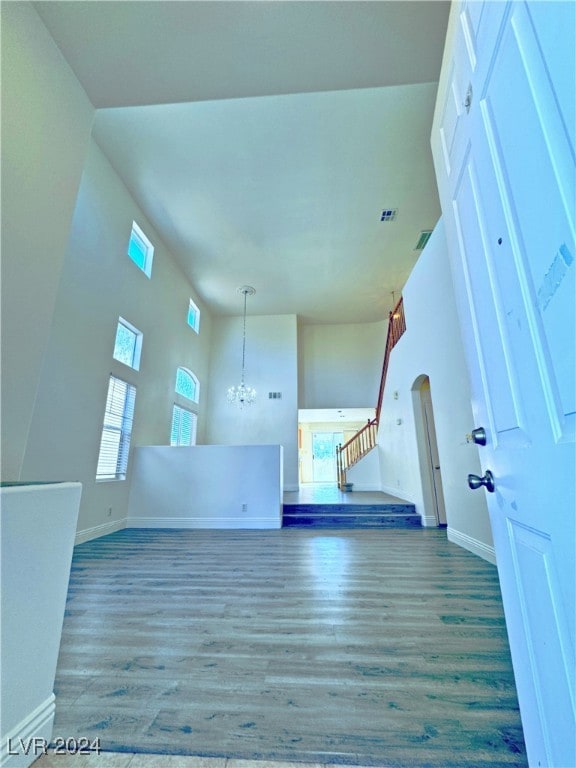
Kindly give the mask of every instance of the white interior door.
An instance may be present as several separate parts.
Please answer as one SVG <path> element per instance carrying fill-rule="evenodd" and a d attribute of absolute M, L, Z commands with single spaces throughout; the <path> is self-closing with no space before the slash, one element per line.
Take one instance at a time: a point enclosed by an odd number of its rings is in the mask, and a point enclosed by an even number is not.
<path fill-rule="evenodd" d="M 430 470 L 430 475 L 432 479 L 432 492 L 434 500 L 434 509 L 437 521 L 439 525 L 446 525 L 447 521 L 445 509 L 439 454 L 437 443 L 433 409 L 430 386 L 429 380 L 426 380 L 421 387 L 420 392 L 425 437 Z"/>
<path fill-rule="evenodd" d="M 475 425 L 484 429 L 487 443 L 479 448 L 482 467 L 494 475 L 494 492 L 481 487 L 472 494 L 486 491 L 528 756 L 531 766 L 576 766 L 574 637 L 575 633 L 575 471 L 576 365 L 575 124 L 575 4 L 571 2 L 518 2 L 466 2 L 453 7 L 449 35 L 451 54 L 445 58 L 432 138 L 434 159 L 446 226 L 471 380 Z"/>

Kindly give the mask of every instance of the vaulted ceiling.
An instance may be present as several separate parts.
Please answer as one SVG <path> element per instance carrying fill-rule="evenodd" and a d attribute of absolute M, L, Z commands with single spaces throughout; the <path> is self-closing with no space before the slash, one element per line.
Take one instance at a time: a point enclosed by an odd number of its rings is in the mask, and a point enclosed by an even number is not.
<path fill-rule="evenodd" d="M 442 0 L 402 1 L 183 0 L 54 2 L 50 0 L 34 5 L 98 111 L 93 136 L 209 307 L 217 314 L 239 314 L 243 304 L 236 287 L 251 283 L 257 292 L 249 301 L 249 314 L 297 314 L 304 322 L 327 323 L 367 322 L 385 318 L 419 254 L 415 249 L 421 231 L 433 228 L 440 214 L 429 145 L 430 130 L 449 8 Z M 397 210 L 394 221 L 381 222 L 382 210 Z"/>

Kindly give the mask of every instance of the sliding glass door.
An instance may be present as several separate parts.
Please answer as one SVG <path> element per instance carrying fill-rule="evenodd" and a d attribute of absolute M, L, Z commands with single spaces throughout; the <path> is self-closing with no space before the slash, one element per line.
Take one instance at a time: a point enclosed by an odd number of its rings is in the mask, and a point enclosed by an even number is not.
<path fill-rule="evenodd" d="M 336 446 L 343 443 L 343 432 L 315 432 L 312 434 L 313 474 L 313 482 L 321 482 L 328 483 L 337 481 L 336 456 Z"/>

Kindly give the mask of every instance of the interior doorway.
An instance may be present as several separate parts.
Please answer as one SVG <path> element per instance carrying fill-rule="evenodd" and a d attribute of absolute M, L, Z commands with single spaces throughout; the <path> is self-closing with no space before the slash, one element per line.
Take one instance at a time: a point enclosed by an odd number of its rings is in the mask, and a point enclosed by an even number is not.
<path fill-rule="evenodd" d="M 447 522 L 442 483 L 441 469 L 436 434 L 430 382 L 429 377 L 424 375 L 416 380 L 413 388 L 418 447 L 423 487 L 425 514 L 435 520 L 437 525 L 446 526 Z"/>
<path fill-rule="evenodd" d="M 325 483 L 337 486 L 337 473 L 335 455 L 335 445 L 346 443 L 352 436 L 370 420 L 374 418 L 375 408 L 333 408 L 329 409 L 298 409 L 298 447 L 299 469 L 299 484 Z M 314 446 L 314 434 L 326 435 L 326 445 L 322 445 L 323 438 L 316 438 L 316 450 Z M 321 479 L 328 476 L 327 480 Z"/>
<path fill-rule="evenodd" d="M 316 431 L 312 433 L 312 474 L 313 482 L 318 483 L 331 483 L 337 481 L 336 453 L 337 446 L 343 443 L 343 432 L 318 432 Z"/>

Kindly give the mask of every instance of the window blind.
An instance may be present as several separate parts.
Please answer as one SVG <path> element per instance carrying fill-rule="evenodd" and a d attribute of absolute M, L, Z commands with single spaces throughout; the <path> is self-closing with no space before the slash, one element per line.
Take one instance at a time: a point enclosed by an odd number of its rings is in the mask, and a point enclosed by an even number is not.
<path fill-rule="evenodd" d="M 188 446 L 195 445 L 196 441 L 196 435 L 197 415 L 190 411 L 175 404 L 173 407 L 173 413 L 170 444 L 172 446 Z"/>
<path fill-rule="evenodd" d="M 124 480 L 126 476 L 136 394 L 136 387 L 112 375 L 110 377 L 96 476 L 96 480 Z"/>

